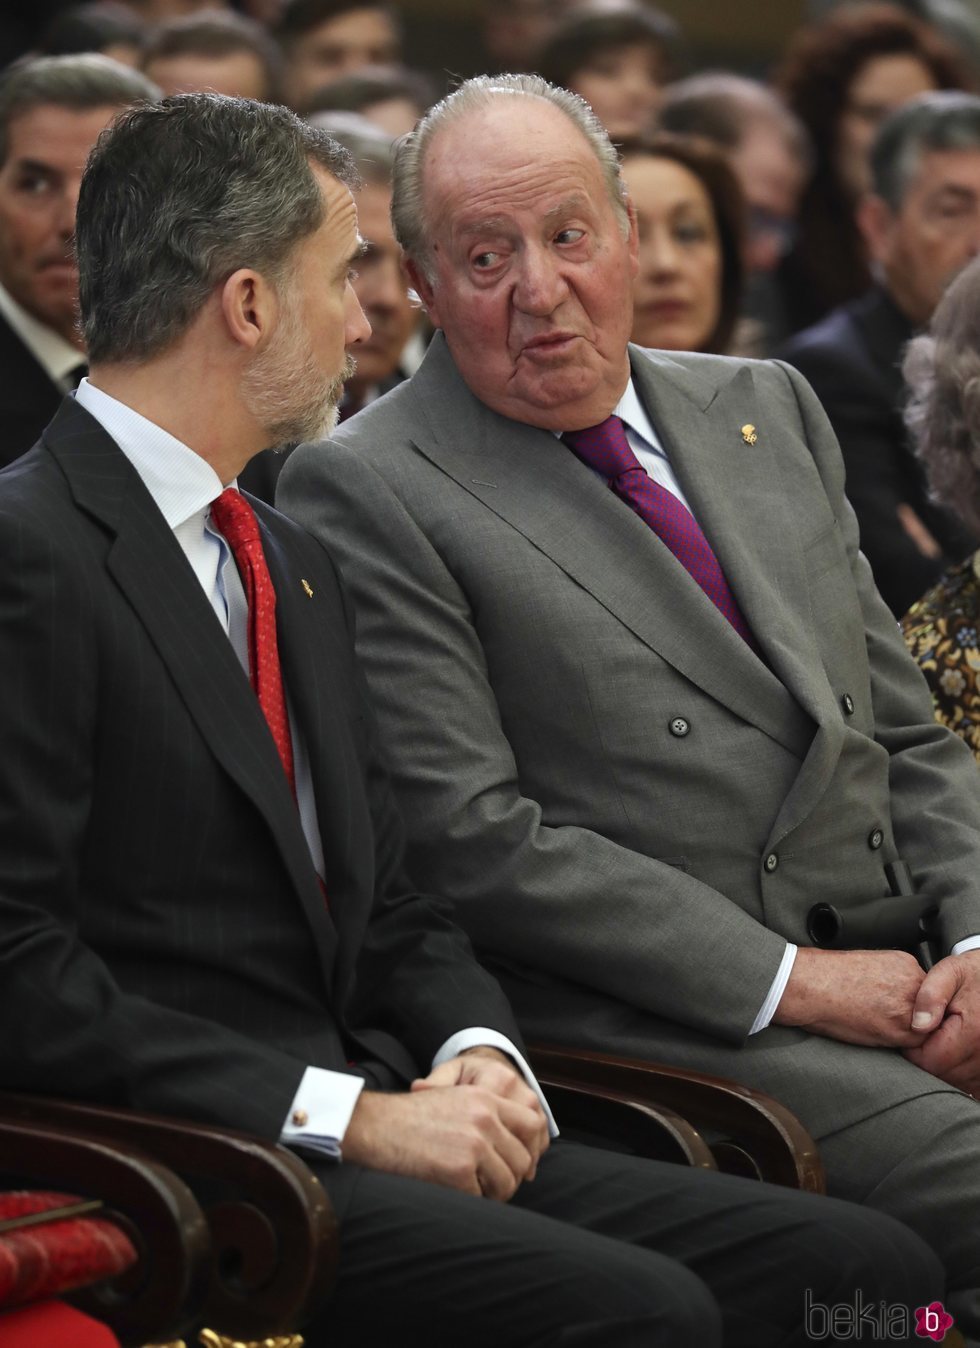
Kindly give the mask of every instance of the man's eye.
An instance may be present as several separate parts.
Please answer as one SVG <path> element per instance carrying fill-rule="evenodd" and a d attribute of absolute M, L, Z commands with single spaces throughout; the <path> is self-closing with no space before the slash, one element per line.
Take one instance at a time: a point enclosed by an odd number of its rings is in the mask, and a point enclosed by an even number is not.
<path fill-rule="evenodd" d="M 472 265 L 479 270 L 484 270 L 492 267 L 499 258 L 499 253 L 488 251 L 473 256 Z"/>
<path fill-rule="evenodd" d="M 50 179 L 42 174 L 25 174 L 20 177 L 17 184 L 18 190 L 27 195 L 38 196 L 49 190 L 51 186 Z"/>
<path fill-rule="evenodd" d="M 570 227 L 559 231 L 555 238 L 556 243 L 561 244 L 566 244 L 579 242 L 586 235 L 583 229 Z"/>

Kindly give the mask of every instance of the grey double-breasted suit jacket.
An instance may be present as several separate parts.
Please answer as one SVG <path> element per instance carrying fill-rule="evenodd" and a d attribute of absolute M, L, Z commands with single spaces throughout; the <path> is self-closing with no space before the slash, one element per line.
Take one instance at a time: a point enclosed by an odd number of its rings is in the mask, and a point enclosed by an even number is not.
<path fill-rule="evenodd" d="M 924 900 L 939 902 L 945 946 L 980 931 L 980 776 L 968 751 L 933 721 L 929 696 L 860 554 L 837 444 L 816 400 L 800 376 L 778 364 L 631 350 L 633 380 L 757 639 L 761 658 L 744 643 L 652 531 L 551 434 L 497 416 L 467 390 L 439 336 L 415 377 L 341 428 L 331 442 L 298 449 L 282 476 L 278 504 L 336 549 L 358 608 L 358 646 L 368 673 L 410 838 L 409 863 L 416 882 L 450 895 L 483 957 L 502 975 L 526 1033 L 675 1060 L 741 1076 L 788 1099 L 817 1133 L 911 1095 L 947 1089 L 891 1052 L 847 1048 L 855 1082 L 845 1101 L 839 1088 L 839 1045 L 777 1026 L 747 1038 L 789 940 L 807 944 L 806 913 L 820 899 L 845 909 L 888 894 L 885 863 L 904 859 Z"/>

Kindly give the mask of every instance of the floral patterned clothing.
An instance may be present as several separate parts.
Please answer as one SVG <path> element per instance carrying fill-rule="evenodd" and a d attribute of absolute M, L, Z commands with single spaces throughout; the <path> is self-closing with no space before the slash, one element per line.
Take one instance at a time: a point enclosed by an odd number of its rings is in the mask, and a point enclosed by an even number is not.
<path fill-rule="evenodd" d="M 980 762 L 980 578 L 980 551 L 970 558 L 947 571 L 937 585 L 913 605 L 901 622 L 907 645 L 930 685 L 937 719 L 964 739 Z"/>

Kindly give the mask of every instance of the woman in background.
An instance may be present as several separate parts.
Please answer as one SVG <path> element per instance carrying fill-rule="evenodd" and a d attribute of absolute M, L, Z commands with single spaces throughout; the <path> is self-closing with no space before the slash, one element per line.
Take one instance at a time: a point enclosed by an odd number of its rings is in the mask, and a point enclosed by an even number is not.
<path fill-rule="evenodd" d="M 936 310 L 928 333 L 914 339 L 908 347 L 903 370 L 911 394 L 905 417 L 936 498 L 957 512 L 967 525 L 980 534 L 980 259 L 975 259 L 956 278 Z M 937 585 L 911 608 L 901 621 L 906 642 L 931 687 L 937 719 L 962 737 L 980 762 L 980 556 L 979 552 L 946 572 Z"/>
<path fill-rule="evenodd" d="M 634 319 L 631 337 L 638 345 L 668 349 L 725 353 L 731 351 L 740 307 L 743 279 L 744 206 L 736 178 L 720 150 L 701 138 L 663 133 L 624 148 L 621 170 L 637 214 L 639 241 L 639 265 L 634 287 Z"/>
<path fill-rule="evenodd" d="M 972 77 L 950 44 L 931 27 L 890 4 L 845 6 L 802 30 L 791 42 L 775 80 L 791 111 L 800 119 L 810 136 L 814 153 L 813 172 L 801 199 L 795 243 L 779 274 L 790 330 L 795 331 L 817 322 L 824 314 L 863 293 L 871 283 L 865 247 L 854 219 L 856 203 L 870 185 L 869 158 L 871 143 L 883 119 L 921 93 L 942 89 L 972 88 Z"/>

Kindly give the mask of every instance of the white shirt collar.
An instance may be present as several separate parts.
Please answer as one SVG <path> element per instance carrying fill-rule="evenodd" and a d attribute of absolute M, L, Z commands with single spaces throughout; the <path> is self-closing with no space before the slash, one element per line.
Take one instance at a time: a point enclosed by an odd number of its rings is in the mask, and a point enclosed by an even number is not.
<path fill-rule="evenodd" d="M 87 378 L 82 380 L 75 394 L 76 399 L 102 425 L 134 467 L 171 529 L 175 529 L 195 515 L 207 510 L 211 502 L 221 494 L 223 486 L 216 472 L 201 456 L 167 432 L 131 408 L 92 385 Z"/>
<path fill-rule="evenodd" d="M 641 402 L 631 376 L 623 394 L 613 411 L 625 424 L 650 444 L 659 446 L 659 441 L 648 416 Z"/>
<path fill-rule="evenodd" d="M 660 450 L 660 443 L 636 390 L 631 376 L 621 398 L 612 411 L 611 415 L 618 416 L 625 424 L 645 441 Z M 556 438 L 561 438 L 562 432 L 552 431 Z"/>
<path fill-rule="evenodd" d="M 84 354 L 53 329 L 29 313 L 0 284 L 0 314 L 54 382 L 63 388 L 69 373 L 85 360 Z"/>

